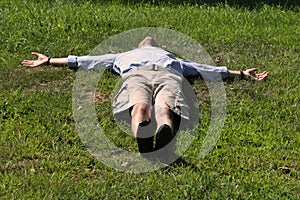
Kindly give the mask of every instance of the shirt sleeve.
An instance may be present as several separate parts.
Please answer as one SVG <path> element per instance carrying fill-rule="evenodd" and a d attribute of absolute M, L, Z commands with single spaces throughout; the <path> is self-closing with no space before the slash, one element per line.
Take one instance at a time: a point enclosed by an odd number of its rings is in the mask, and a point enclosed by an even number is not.
<path fill-rule="evenodd" d="M 202 79 L 212 81 L 223 80 L 227 79 L 228 75 L 228 68 L 224 66 L 218 67 L 213 66 L 204 64 L 200 64 L 189 60 L 181 60 L 181 62 L 183 69 L 183 76 L 187 77 L 196 76 L 200 76 Z"/>
<path fill-rule="evenodd" d="M 79 69 L 90 70 L 107 69 L 113 69 L 114 61 L 117 55 L 118 54 L 104 54 L 106 55 L 94 56 L 77 56 L 69 55 L 68 58 L 68 64 L 69 68 L 74 69 Z"/>

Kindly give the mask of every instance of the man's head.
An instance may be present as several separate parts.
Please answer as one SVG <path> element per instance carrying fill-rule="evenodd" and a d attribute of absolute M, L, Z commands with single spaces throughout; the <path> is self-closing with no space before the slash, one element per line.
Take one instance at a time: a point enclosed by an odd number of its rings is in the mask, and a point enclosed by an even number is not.
<path fill-rule="evenodd" d="M 144 40 L 139 43 L 138 48 L 145 47 L 145 46 L 152 47 L 158 47 L 158 46 L 155 40 L 151 37 L 146 37 Z"/>

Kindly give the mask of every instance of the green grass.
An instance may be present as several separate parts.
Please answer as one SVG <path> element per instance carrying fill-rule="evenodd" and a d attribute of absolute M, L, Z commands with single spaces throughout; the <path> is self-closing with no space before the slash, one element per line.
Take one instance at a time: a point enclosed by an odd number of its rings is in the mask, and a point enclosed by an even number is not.
<path fill-rule="evenodd" d="M 139 3 L 131 4 L 105 1 L 101 3 L 68 1 L 13 1 L 3 0 L 0 4 L 0 37 L 0 158 L 0 199 L 187 199 L 300 199 L 300 165 L 299 82 L 300 71 L 299 62 L 300 51 L 299 47 L 300 21 L 299 7 L 287 8 L 283 6 L 258 5 L 254 8 L 224 4 L 210 5 L 165 4 Z M 262 70 L 270 71 L 269 79 L 261 82 L 245 81 L 226 82 L 227 108 L 226 122 L 219 140 L 212 152 L 203 159 L 198 159 L 198 153 L 208 128 L 210 111 L 209 101 L 203 83 L 196 81 L 195 86 L 201 105 L 201 124 L 197 133 L 197 139 L 183 157 L 186 163 L 178 163 L 157 171 L 141 174 L 122 173 L 106 166 L 89 155 L 76 132 L 72 114 L 72 89 L 75 78 L 75 72 L 66 68 L 42 67 L 31 69 L 23 67 L 19 63 L 24 59 L 29 59 L 31 50 L 55 57 L 87 54 L 102 41 L 115 34 L 138 27 L 161 27 L 175 30 L 187 35 L 196 40 L 205 47 L 212 57 L 220 56 L 224 62 L 220 64 L 236 70 L 257 65 Z M 119 146 L 130 149 L 137 149 L 133 140 L 116 129 L 112 120 L 109 97 L 117 77 L 107 72 L 107 77 L 98 84 L 103 98 L 97 105 L 99 119 L 108 132 L 118 132 L 117 136 L 113 134 L 109 135 Z"/>

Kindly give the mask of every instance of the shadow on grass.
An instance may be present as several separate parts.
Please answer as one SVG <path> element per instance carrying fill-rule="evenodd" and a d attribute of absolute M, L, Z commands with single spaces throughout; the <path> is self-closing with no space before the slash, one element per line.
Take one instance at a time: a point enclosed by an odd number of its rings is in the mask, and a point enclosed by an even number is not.
<path fill-rule="evenodd" d="M 189 162 L 184 159 L 180 157 L 180 158 L 168 166 L 165 167 L 161 169 L 161 170 L 165 172 L 172 171 L 175 169 L 183 168 L 187 168 L 191 169 L 196 172 L 201 172 L 201 169 L 194 164 L 190 162 Z"/>

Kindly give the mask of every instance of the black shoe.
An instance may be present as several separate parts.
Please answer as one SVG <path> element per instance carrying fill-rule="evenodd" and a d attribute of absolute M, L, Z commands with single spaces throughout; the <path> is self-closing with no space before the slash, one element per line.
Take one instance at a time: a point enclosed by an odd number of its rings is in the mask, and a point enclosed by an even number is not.
<path fill-rule="evenodd" d="M 174 134 L 172 130 L 168 125 L 165 124 L 161 126 L 157 132 L 156 137 L 156 141 L 155 146 L 156 156 L 159 161 L 163 163 L 170 164 L 176 158 L 175 149 L 176 140 L 173 140 L 175 135 Z"/>
<path fill-rule="evenodd" d="M 169 125 L 163 124 L 164 125 L 160 126 L 156 134 L 156 137 L 155 150 L 158 150 L 162 148 L 171 142 L 174 137 L 174 136 L 173 132 Z"/>
<path fill-rule="evenodd" d="M 139 151 L 143 157 L 147 158 L 151 155 L 149 154 L 154 151 L 153 143 L 154 139 L 154 136 L 150 136 L 149 135 L 151 135 L 148 133 L 147 133 L 149 130 L 148 131 L 146 126 L 150 123 L 141 122 L 139 126 L 137 132 L 137 138 L 136 138 L 138 146 Z M 144 137 L 146 136 L 144 135 L 149 136 L 149 137 Z M 153 135 L 153 132 L 152 134 Z"/>

